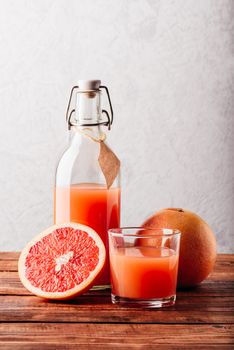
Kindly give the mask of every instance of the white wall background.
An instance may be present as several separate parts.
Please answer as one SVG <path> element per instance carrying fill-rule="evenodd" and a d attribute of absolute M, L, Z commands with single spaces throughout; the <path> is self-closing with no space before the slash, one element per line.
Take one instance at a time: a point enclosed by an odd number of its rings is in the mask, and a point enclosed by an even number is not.
<path fill-rule="evenodd" d="M 216 233 L 220 252 L 234 252 L 233 232 L 234 222 L 234 115 L 234 42 L 234 1 L 230 0 L 76 0 L 0 0 L 0 219 L 0 250 L 20 250 L 29 239 L 53 222 L 53 186 L 55 166 L 67 139 L 64 117 L 70 89 L 79 78 L 100 78 L 110 89 L 115 112 L 115 122 L 109 141 L 122 161 L 123 170 L 122 225 L 140 224 L 151 212 L 164 207 L 184 207 L 196 212 L 208 222 Z"/>

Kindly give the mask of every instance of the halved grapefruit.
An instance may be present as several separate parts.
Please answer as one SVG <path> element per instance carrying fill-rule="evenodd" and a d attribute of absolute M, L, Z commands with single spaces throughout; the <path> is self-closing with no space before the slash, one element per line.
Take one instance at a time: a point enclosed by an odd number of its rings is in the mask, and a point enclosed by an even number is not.
<path fill-rule="evenodd" d="M 82 293 L 91 287 L 104 266 L 106 255 L 105 247 L 99 235 L 91 228 L 84 225 L 73 223 L 66 223 L 61 225 L 55 225 L 50 227 L 38 235 L 28 243 L 21 253 L 18 264 L 18 268 L 19 276 L 23 285 L 31 292 L 38 296 L 48 299 L 59 299 L 57 300 L 69 299 Z"/>

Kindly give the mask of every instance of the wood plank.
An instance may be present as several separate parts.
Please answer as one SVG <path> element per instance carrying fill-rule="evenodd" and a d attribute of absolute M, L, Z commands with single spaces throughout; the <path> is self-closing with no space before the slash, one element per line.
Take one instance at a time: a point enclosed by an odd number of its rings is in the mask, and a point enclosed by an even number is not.
<path fill-rule="evenodd" d="M 161 310 L 146 309 L 134 308 L 124 308 L 110 303 L 110 296 L 95 296 L 91 298 L 89 295 L 83 295 L 72 300 L 64 302 L 52 301 L 48 301 L 32 296 L 1 296 L 0 309 L 0 321 L 3 322 L 65 322 L 80 322 L 85 323 L 89 322 L 104 323 L 170 323 L 174 324 L 187 323 L 189 324 L 194 323 L 200 324 L 209 323 L 220 323 L 225 324 L 230 323 L 234 323 L 234 297 L 206 297 L 200 298 L 187 296 L 178 298 L 175 306 Z"/>
<path fill-rule="evenodd" d="M 234 263 L 234 254 L 218 254 L 217 256 L 217 260 L 220 261 L 226 262 L 225 261 L 229 263 L 229 262 Z"/>
<path fill-rule="evenodd" d="M 179 289 L 177 293 L 178 296 L 221 296 L 230 296 L 234 295 L 234 279 L 232 280 L 230 279 L 222 281 L 215 281 L 208 279 L 197 287 L 186 289 Z M 26 290 L 21 283 L 18 276 L 18 273 L 13 271 L 9 272 L 5 271 L 6 272 L 0 272 L 0 295 L 4 294 L 15 295 L 31 295 L 31 293 Z M 109 294 L 109 291 L 105 292 L 104 290 L 103 294 Z"/>
<path fill-rule="evenodd" d="M 213 275 L 208 276 L 207 280 L 218 281 L 234 281 L 234 273 L 233 271 L 227 272 L 217 272 L 215 271 L 211 274 Z"/>
<path fill-rule="evenodd" d="M 20 253 L 21 252 L 0 252 L 0 260 L 18 260 Z"/>
<path fill-rule="evenodd" d="M 220 263 L 234 264 L 234 254 L 218 254 L 217 257 L 217 262 Z M 0 260 L 18 260 L 20 253 L 21 252 L 0 252 Z"/>
<path fill-rule="evenodd" d="M 0 271 L 17 271 L 18 269 L 18 262 L 19 254 L 21 253 L 15 252 L 0 252 Z M 234 269 L 234 254 L 223 254 L 217 256 L 217 260 L 215 266 L 215 271 L 217 272 L 221 272 L 232 273 Z"/>
<path fill-rule="evenodd" d="M 69 344 L 69 349 L 75 349 L 77 345 L 80 349 L 84 348 L 107 349 L 121 349 L 155 349 L 156 347 L 160 349 L 188 349 L 192 344 L 192 348 L 201 349 L 213 348 L 220 349 L 230 349 L 233 343 L 234 325 L 188 325 L 185 329 L 184 325 L 162 325 L 114 324 L 72 324 L 60 323 L 62 324 L 25 323 L 21 324 L 17 323 L 0 324 L 0 341 L 5 349 L 48 349 L 56 346 L 56 349 L 65 349 Z"/>
<path fill-rule="evenodd" d="M 209 296 L 234 296 L 234 281 L 213 281 L 208 279 L 204 281 L 198 286 L 191 288 L 182 289 L 178 289 L 177 294 L 177 296 L 189 296 L 187 297 L 194 296 L 200 297 Z"/>
<path fill-rule="evenodd" d="M 0 272 L 3 271 L 10 271 L 17 272 L 18 270 L 18 260 L 0 260 Z"/>
<path fill-rule="evenodd" d="M 20 295 L 33 295 L 25 289 L 20 280 L 17 272 L 3 271 L 5 272 L 0 272 L 0 296 L 1 294 Z"/>

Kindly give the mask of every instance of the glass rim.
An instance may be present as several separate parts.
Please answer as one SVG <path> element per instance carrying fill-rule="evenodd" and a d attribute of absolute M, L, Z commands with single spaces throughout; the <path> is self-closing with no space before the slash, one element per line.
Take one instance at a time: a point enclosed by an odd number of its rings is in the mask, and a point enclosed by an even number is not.
<path fill-rule="evenodd" d="M 180 236 L 182 232 L 177 229 L 172 229 L 163 227 L 161 228 L 143 227 L 131 226 L 129 227 L 125 226 L 127 227 L 112 228 L 108 230 L 108 234 L 109 234 L 116 237 L 134 237 L 145 238 L 160 237 L 165 237 Z M 155 233 L 143 235 L 139 233 L 125 233 L 121 232 L 124 230 L 131 230 L 144 231 L 159 232 L 159 231 L 162 233 Z"/>

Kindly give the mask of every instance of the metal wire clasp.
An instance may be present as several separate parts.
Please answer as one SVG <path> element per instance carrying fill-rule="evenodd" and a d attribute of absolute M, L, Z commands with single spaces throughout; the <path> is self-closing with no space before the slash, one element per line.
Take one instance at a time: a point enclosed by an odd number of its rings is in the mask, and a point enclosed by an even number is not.
<path fill-rule="evenodd" d="M 108 100 L 110 109 L 110 111 L 111 117 L 106 109 L 102 109 L 102 114 L 106 114 L 104 115 L 108 118 L 107 119 L 106 121 L 101 121 L 97 123 L 81 124 L 78 125 L 83 126 L 92 126 L 101 125 L 108 126 L 108 130 L 110 130 L 113 123 L 113 119 L 114 115 L 113 114 L 113 110 L 109 92 L 107 87 L 102 85 L 101 85 L 99 90 L 92 90 L 95 91 L 101 91 L 101 89 L 104 89 L 107 95 Z M 72 101 L 74 97 L 74 92 L 79 89 L 79 88 L 78 84 L 77 86 L 73 86 L 70 93 L 69 100 L 66 112 L 66 121 L 68 124 L 68 129 L 70 130 L 72 126 L 77 125 L 77 124 L 72 123 L 71 117 L 75 111 L 75 107 L 71 109 Z"/>

